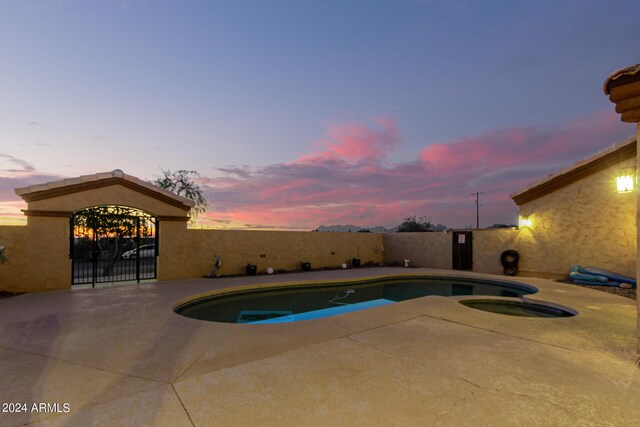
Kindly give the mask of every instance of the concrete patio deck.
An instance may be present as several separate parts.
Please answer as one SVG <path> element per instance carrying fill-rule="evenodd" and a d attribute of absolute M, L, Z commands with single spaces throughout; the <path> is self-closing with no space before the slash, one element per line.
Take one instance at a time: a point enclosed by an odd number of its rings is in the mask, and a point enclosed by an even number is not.
<path fill-rule="evenodd" d="M 578 426 L 583 425 L 640 425 L 640 370 L 635 366 L 636 308 L 634 301 L 605 293 L 541 279 L 509 278 L 538 287 L 539 292 L 528 299 L 556 302 L 579 311 L 576 317 L 551 319 L 514 317 L 474 310 L 446 297 L 426 297 L 314 321 L 267 325 L 225 324 L 194 320 L 175 314 L 171 308 L 181 298 L 208 290 L 256 283 L 338 279 L 409 272 L 400 268 L 373 268 L 282 275 L 191 280 L 23 295 L 0 301 L 0 404 L 27 403 L 27 413 L 0 412 L 0 426 L 39 425 L 87 426 L 92 425 L 224 426 L 267 425 L 401 425 L 405 426 L 510 425 Z M 33 403 L 69 404 L 68 413 L 31 412 Z M 410 269 L 411 273 L 466 275 L 505 279 L 497 276 L 429 269 Z"/>

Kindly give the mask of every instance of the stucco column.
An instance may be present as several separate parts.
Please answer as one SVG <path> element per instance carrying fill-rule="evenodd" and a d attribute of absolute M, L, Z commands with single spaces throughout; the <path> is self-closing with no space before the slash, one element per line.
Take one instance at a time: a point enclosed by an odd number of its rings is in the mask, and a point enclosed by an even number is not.
<path fill-rule="evenodd" d="M 606 79 L 604 85 L 604 92 L 616 106 L 615 111 L 621 114 L 621 119 L 623 122 L 636 123 L 636 137 L 640 139 L 640 63 L 614 72 Z M 640 199 L 637 186 L 638 166 L 640 163 L 640 150 L 636 149 L 636 181 L 635 185 L 636 197 L 636 248 L 637 252 L 636 261 L 636 279 L 640 278 L 640 243 Z M 636 353 L 640 354 L 640 298 L 637 301 L 637 327 L 636 331 L 637 339 Z"/>

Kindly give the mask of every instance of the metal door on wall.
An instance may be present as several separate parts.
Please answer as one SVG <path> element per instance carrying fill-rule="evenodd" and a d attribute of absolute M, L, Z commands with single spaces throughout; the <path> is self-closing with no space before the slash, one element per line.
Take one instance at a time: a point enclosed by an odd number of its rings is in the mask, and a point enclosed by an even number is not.
<path fill-rule="evenodd" d="M 152 279 L 156 278 L 156 261 L 158 253 L 158 224 L 156 219 L 142 211 L 126 207 L 116 206 L 102 206 L 75 212 L 70 219 L 70 257 L 72 261 L 72 285 L 91 284 L 94 288 L 96 283 Z"/>
<path fill-rule="evenodd" d="M 453 251 L 452 268 L 459 270 L 472 270 L 473 266 L 472 245 L 472 241 L 473 239 L 471 231 L 453 231 Z"/>

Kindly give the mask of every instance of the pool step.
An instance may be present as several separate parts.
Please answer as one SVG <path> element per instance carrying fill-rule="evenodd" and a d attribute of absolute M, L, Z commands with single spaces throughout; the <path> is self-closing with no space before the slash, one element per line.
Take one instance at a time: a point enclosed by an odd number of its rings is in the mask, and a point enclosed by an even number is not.
<path fill-rule="evenodd" d="M 387 299 L 377 299 L 353 304 L 344 305 L 306 312 L 288 315 L 262 320 L 251 322 L 247 322 L 253 324 L 263 324 L 282 323 L 316 319 L 346 313 L 353 312 L 369 308 L 391 304 L 395 302 Z"/>

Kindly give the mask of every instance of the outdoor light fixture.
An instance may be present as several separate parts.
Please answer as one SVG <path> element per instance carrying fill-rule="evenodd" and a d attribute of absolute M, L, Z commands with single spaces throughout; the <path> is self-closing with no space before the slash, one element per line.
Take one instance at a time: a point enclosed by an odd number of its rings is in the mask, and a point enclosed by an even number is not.
<path fill-rule="evenodd" d="M 633 168 L 627 168 L 622 168 L 620 175 L 616 177 L 616 181 L 617 189 L 618 193 L 628 193 L 634 191 L 634 182 L 635 178 Z"/>
<path fill-rule="evenodd" d="M 532 220 L 528 218 L 520 217 L 519 220 L 519 227 L 531 227 L 532 223 Z"/>

